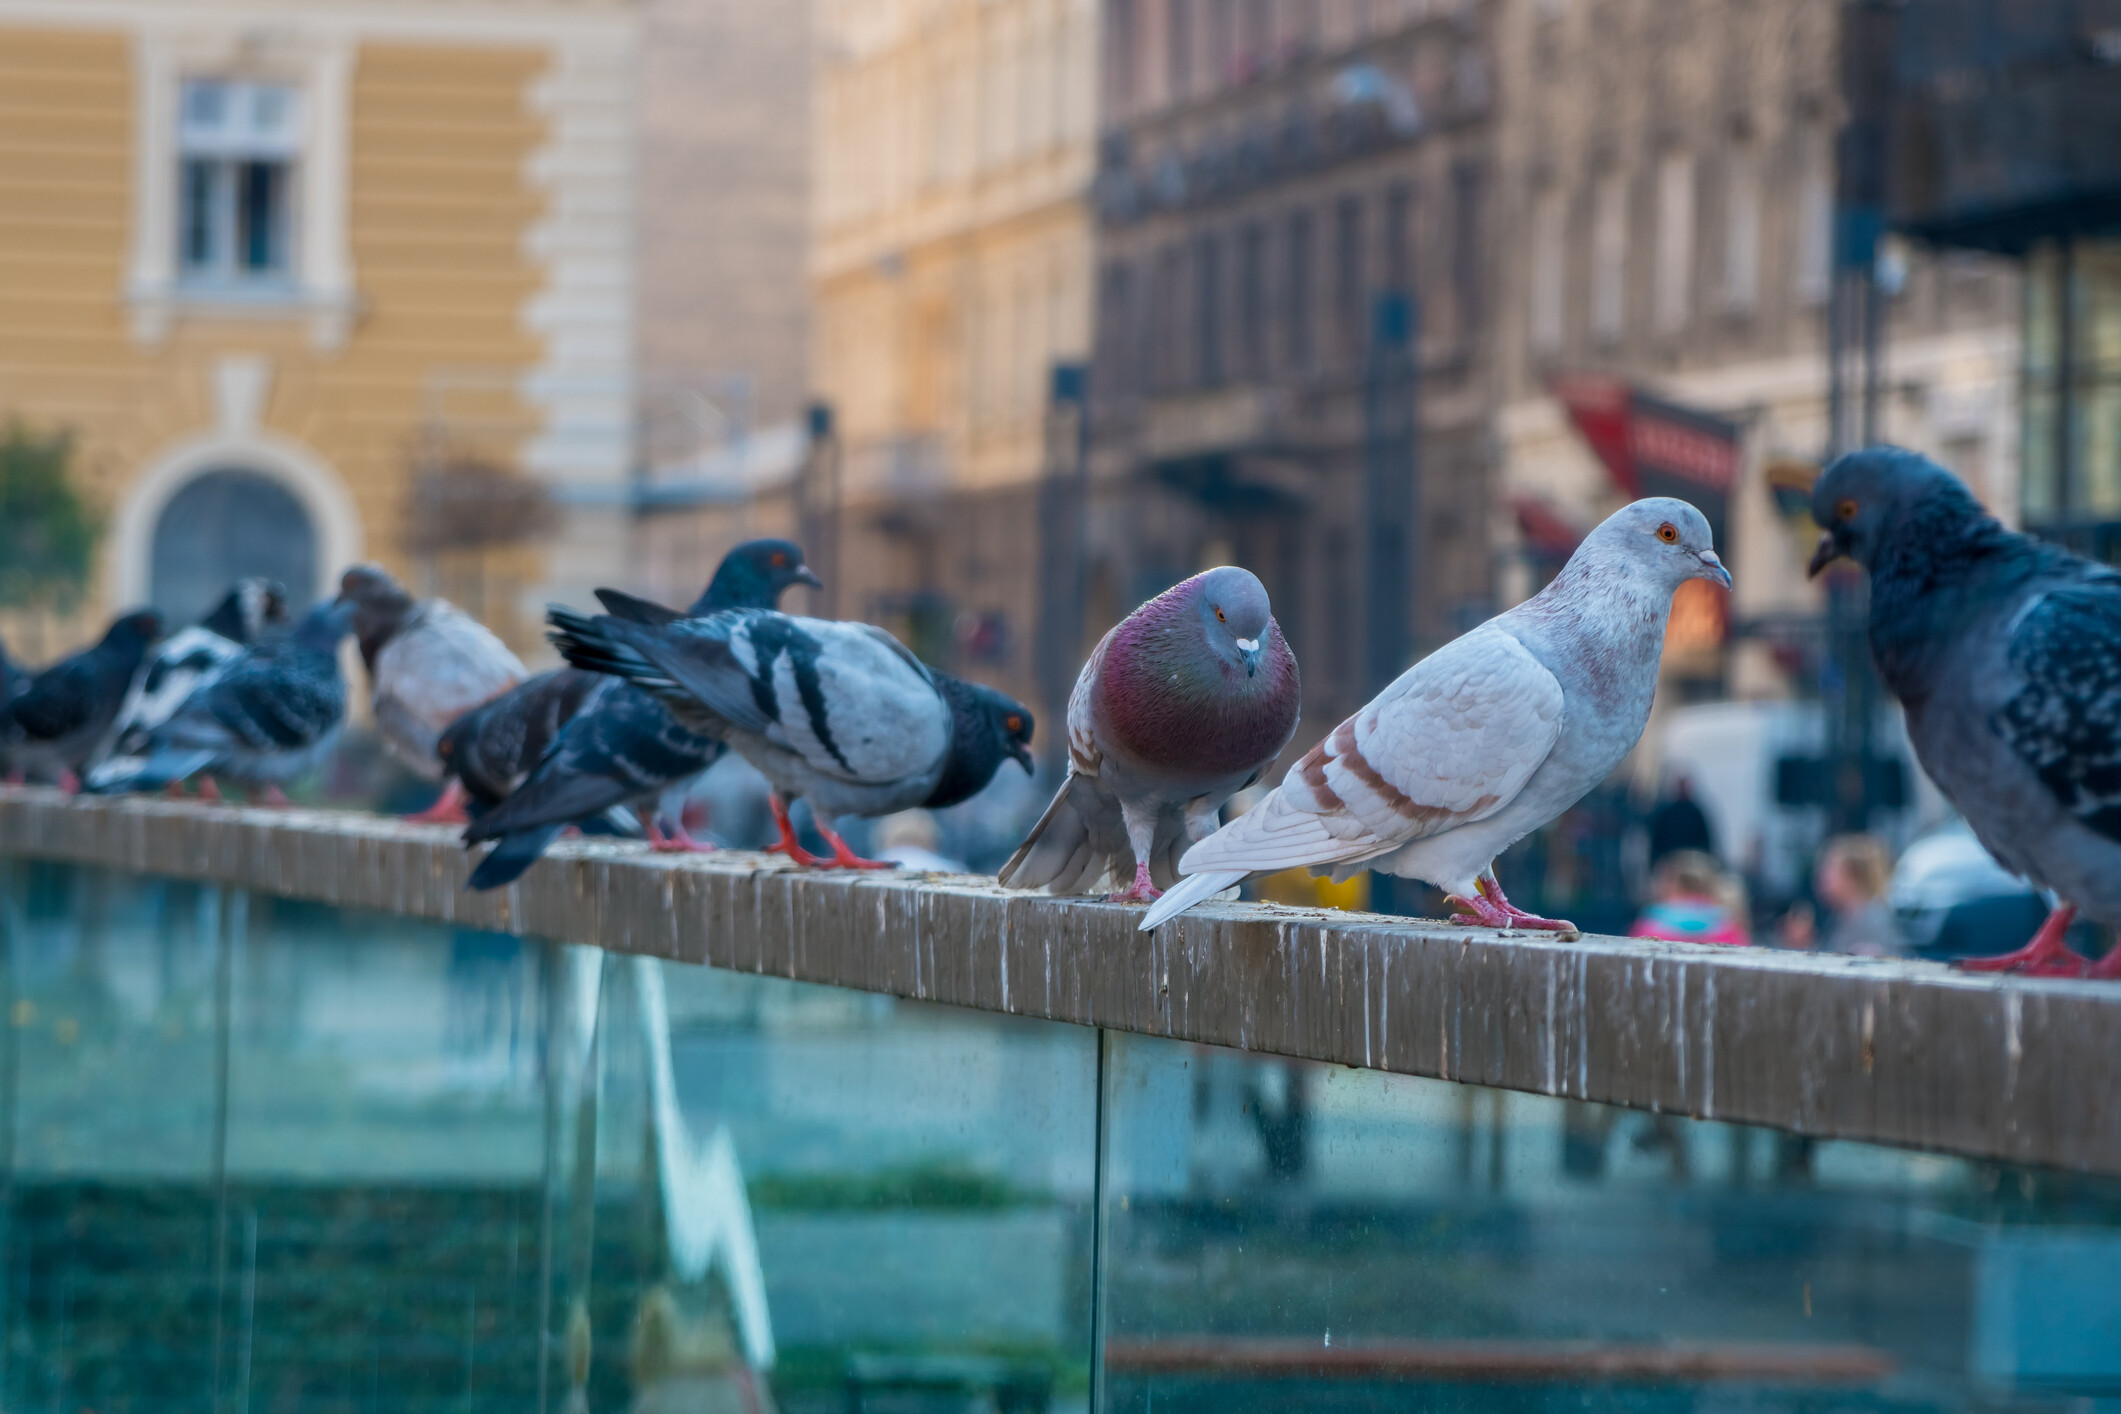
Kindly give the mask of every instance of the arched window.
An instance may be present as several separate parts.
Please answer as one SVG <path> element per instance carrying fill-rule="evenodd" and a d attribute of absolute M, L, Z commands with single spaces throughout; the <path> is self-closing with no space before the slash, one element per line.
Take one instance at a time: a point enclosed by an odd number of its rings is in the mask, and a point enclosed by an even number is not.
<path fill-rule="evenodd" d="M 279 580 L 286 588 L 291 611 L 299 613 L 314 599 L 318 573 L 317 533 L 301 502 L 278 480 L 247 470 L 233 468 L 212 470 L 189 481 L 168 501 L 155 525 L 151 549 L 150 599 L 171 625 L 194 622 L 211 609 L 237 577 L 257 575 Z"/>

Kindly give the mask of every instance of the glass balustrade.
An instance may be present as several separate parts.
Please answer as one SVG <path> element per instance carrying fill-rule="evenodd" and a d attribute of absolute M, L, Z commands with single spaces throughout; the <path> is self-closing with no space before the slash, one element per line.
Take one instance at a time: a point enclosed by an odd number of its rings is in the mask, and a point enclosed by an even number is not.
<path fill-rule="evenodd" d="M 0 1409 L 67 1411 L 631 1411 L 642 1414 L 880 1411 L 1629 1410 L 2097 1411 L 2121 1395 L 2121 1183 L 1254 1055 L 676 964 L 94 869 L 0 860 L 0 1160 Z"/>

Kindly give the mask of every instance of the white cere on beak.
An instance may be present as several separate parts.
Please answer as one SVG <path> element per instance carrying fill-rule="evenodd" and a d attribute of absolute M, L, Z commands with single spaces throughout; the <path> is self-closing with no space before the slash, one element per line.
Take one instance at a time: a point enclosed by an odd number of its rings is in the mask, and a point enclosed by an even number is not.
<path fill-rule="evenodd" d="M 1257 639 L 1238 638 L 1234 641 L 1240 649 L 1247 652 L 1253 652 L 1258 650 L 1259 644 Z"/>

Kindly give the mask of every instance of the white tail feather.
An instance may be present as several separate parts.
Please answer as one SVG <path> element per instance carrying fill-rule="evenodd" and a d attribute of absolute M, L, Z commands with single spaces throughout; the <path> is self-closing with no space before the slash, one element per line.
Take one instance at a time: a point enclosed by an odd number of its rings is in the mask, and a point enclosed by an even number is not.
<path fill-rule="evenodd" d="M 1241 882 L 1250 871 L 1240 870 L 1188 874 L 1150 906 L 1139 926 L 1139 931 L 1150 931 L 1164 922 L 1210 897 Z"/>

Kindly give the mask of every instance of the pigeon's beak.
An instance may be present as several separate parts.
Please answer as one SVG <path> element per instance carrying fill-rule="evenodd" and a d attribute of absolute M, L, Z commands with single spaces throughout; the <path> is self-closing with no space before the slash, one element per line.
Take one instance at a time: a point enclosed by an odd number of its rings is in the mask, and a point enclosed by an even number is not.
<path fill-rule="evenodd" d="M 1834 535 L 1830 531 L 1822 534 L 1819 544 L 1808 565 L 1807 572 L 1808 578 L 1815 578 L 1829 565 L 1842 556 L 1842 551 Z"/>
<path fill-rule="evenodd" d="M 1711 550 L 1704 550 L 1698 556 L 1706 578 L 1719 583 L 1728 591 L 1733 587 L 1732 577 L 1715 552 Z"/>
<path fill-rule="evenodd" d="M 794 572 L 794 579 L 799 582 L 821 590 L 824 586 L 820 577 L 807 565 L 799 565 Z"/>
<path fill-rule="evenodd" d="M 1255 676 L 1261 654 L 1261 648 L 1258 640 L 1239 638 L 1235 642 L 1249 677 Z"/>
<path fill-rule="evenodd" d="M 1023 769 L 1027 776 L 1035 776 L 1035 764 L 1032 754 L 1025 745 L 1018 743 L 1011 746 L 1009 754 Z"/>

